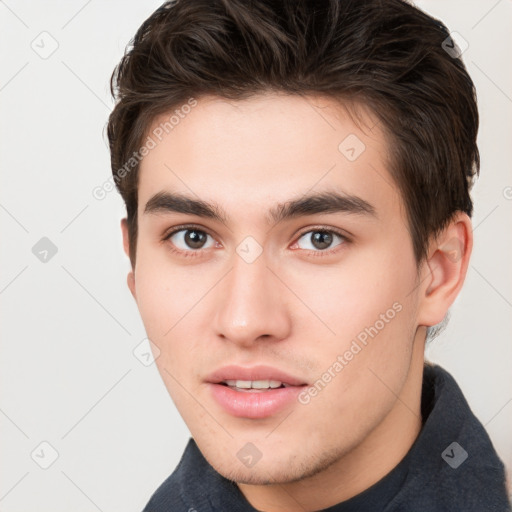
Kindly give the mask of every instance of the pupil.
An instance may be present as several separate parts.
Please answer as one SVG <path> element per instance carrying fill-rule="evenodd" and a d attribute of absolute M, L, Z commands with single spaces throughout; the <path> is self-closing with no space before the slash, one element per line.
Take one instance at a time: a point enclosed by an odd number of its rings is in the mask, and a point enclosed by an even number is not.
<path fill-rule="evenodd" d="M 201 248 L 205 241 L 206 237 L 206 233 L 200 231 L 194 230 L 188 230 L 185 235 L 185 240 L 187 244 L 192 248 Z"/>
<path fill-rule="evenodd" d="M 321 231 L 313 233 L 312 236 L 312 242 L 315 247 L 319 249 L 324 249 L 331 245 L 332 241 L 332 234 L 327 232 L 319 232 Z"/>

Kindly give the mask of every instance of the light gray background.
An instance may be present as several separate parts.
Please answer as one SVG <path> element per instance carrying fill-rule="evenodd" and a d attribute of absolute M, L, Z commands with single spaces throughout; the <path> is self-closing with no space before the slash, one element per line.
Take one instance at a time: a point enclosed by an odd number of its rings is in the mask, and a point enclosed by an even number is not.
<path fill-rule="evenodd" d="M 188 431 L 170 399 L 154 365 L 146 366 L 132 353 L 146 336 L 136 306 L 124 282 L 130 265 L 122 250 L 119 222 L 125 209 L 115 190 L 100 202 L 92 196 L 92 189 L 110 178 L 109 153 L 103 131 L 113 104 L 107 86 L 112 71 L 138 26 L 161 2 L 79 0 L 73 1 L 36 2 L 0 0 L 0 158 L 3 183 L 0 190 L 1 256 L 0 288 L 2 349 L 0 410 L 1 446 L 0 512 L 140 511 L 158 485 L 174 470 L 188 438 Z M 510 64 L 512 1 L 424 1 L 416 4 L 442 20 L 470 44 L 463 57 L 477 87 L 481 117 L 479 143 L 482 160 L 481 178 L 475 188 L 475 248 L 465 287 L 453 307 L 449 326 L 427 351 L 427 357 L 445 367 L 456 378 L 476 415 L 482 420 L 507 467 L 512 468 L 512 376 L 512 265 L 512 208 L 511 143 L 512 81 Z M 43 264 L 31 251 L 40 238 L 47 237 L 59 248 L 57 254 Z M 45 60 L 39 56 L 58 44 L 56 51 Z M 40 467 L 51 463 L 54 449 L 60 455 L 47 470 Z"/>

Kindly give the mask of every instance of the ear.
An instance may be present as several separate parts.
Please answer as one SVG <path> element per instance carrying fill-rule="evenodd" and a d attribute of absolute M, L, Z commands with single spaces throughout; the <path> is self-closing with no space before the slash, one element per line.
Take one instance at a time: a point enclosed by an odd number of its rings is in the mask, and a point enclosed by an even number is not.
<path fill-rule="evenodd" d="M 473 245 L 473 232 L 470 218 L 464 212 L 458 212 L 453 218 L 447 227 L 430 244 L 427 260 L 423 264 L 421 274 L 421 285 L 418 324 L 422 326 L 432 326 L 441 322 L 463 286 Z"/>
<path fill-rule="evenodd" d="M 129 233 L 127 219 L 123 218 L 121 221 L 121 226 L 123 241 L 123 246 L 125 254 L 130 258 L 129 243 Z M 127 283 L 129 290 L 130 288 L 131 293 L 136 301 L 136 292 L 134 272 L 133 266 L 127 276 Z"/>

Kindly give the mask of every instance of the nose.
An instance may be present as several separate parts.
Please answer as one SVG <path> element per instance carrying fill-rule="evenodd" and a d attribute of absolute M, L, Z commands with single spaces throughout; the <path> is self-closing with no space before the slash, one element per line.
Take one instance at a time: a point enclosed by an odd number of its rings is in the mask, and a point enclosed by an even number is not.
<path fill-rule="evenodd" d="M 276 275 L 276 271 L 267 267 L 268 263 L 264 253 L 255 261 L 249 264 L 235 253 L 233 259 L 233 267 L 216 291 L 216 312 L 213 326 L 217 335 L 236 344 L 249 347 L 255 343 L 264 339 L 277 341 L 288 337 L 291 326 L 291 321 L 287 304 L 286 288 Z"/>

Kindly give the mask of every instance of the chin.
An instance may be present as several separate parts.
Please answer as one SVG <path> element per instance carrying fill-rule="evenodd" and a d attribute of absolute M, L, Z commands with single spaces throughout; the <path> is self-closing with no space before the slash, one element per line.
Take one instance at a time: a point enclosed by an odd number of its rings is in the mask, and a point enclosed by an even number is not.
<path fill-rule="evenodd" d="M 305 455 L 303 451 L 297 455 L 288 455 L 277 450 L 272 451 L 272 457 L 262 457 L 253 467 L 245 467 L 237 457 L 226 457 L 226 451 L 219 452 L 215 448 L 206 451 L 204 455 L 212 467 L 220 474 L 226 478 L 237 483 L 252 485 L 265 485 L 293 483 L 312 476 L 324 470 L 336 461 L 337 457 L 331 452 L 317 455 L 313 454 Z"/>
<path fill-rule="evenodd" d="M 301 473 L 297 474 L 288 467 L 281 467 L 274 464 L 267 465 L 258 467 L 248 468 L 232 467 L 228 468 L 224 466 L 216 468 L 216 471 L 226 478 L 239 484 L 256 485 L 266 485 L 290 483 L 302 479 L 305 475 Z"/>

